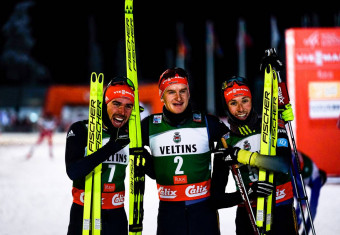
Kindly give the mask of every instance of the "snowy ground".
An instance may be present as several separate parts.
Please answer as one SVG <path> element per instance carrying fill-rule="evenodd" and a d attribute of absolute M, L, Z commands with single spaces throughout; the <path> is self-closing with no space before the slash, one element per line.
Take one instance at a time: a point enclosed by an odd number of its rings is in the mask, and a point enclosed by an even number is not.
<path fill-rule="evenodd" d="M 38 138 L 37 134 L 9 134 L 1 133 L 0 139 L 0 235 L 19 235 L 23 234 L 30 235 L 62 235 L 66 234 L 69 217 L 69 210 L 72 202 L 71 191 L 71 182 L 67 176 L 65 170 L 64 160 L 65 142 L 66 133 L 59 133 L 54 136 L 54 159 L 49 159 L 47 143 L 43 142 L 41 146 L 37 147 L 32 158 L 28 160 L 25 159 L 30 147 Z M 316 233 L 320 235 L 335 235 L 340 234 L 340 197 L 340 184 L 334 184 L 331 180 L 322 188 L 318 211 L 315 222 Z M 149 235 L 156 234 L 156 219 L 158 207 L 158 201 L 155 183 L 147 177 L 146 182 L 145 205 L 144 234 Z M 226 209 L 220 210 L 221 229 L 222 235 L 227 234 L 234 234 L 235 228 L 234 224 L 235 212 L 235 208 Z M 232 187 L 227 189 L 232 191 Z"/>

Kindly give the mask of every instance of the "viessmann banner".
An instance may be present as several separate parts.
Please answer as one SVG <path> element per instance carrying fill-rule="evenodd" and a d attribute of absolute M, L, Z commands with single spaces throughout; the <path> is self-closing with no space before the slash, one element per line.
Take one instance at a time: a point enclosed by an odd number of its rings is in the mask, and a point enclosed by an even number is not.
<path fill-rule="evenodd" d="M 295 116 L 293 123 L 293 127 L 296 139 L 298 149 L 311 157 L 319 167 L 325 170 L 330 175 L 340 175 L 340 131 L 336 124 L 340 115 L 340 28 L 293 28 L 286 31 L 286 46 L 287 84 L 289 93 Z"/>

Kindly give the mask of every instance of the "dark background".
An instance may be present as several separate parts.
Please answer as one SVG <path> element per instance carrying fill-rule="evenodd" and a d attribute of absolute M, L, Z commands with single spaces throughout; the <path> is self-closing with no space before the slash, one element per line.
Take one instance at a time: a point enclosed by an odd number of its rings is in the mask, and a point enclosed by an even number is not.
<path fill-rule="evenodd" d="M 192 100 L 195 105 L 204 108 L 206 103 L 206 77 L 205 26 L 208 19 L 214 24 L 215 32 L 222 54 L 215 56 L 215 77 L 217 106 L 219 101 L 219 88 L 222 80 L 227 77 L 238 73 L 238 54 L 236 41 L 238 32 L 238 22 L 240 18 L 244 19 L 249 40 L 246 50 L 246 73 L 253 86 L 259 77 L 259 63 L 265 49 L 270 48 L 270 17 L 275 15 L 281 39 L 277 49 L 280 57 L 285 61 L 284 33 L 286 29 L 294 27 L 330 27 L 339 26 L 340 6 L 329 5 L 325 2 L 312 3 L 308 2 L 299 2 L 300 6 L 285 2 L 271 2 L 271 5 L 261 3 L 251 4 L 241 1 L 182 1 L 176 0 L 170 1 L 134 0 L 134 16 L 138 75 L 139 83 L 157 82 L 160 75 L 166 68 L 175 66 L 177 38 L 176 26 L 179 22 L 183 24 L 185 36 L 190 49 L 187 55 L 186 68 L 190 75 Z M 1 31 L 0 44 L 3 55 L 10 41 L 13 47 L 21 48 L 24 54 L 28 55 L 38 68 L 37 72 L 24 62 L 20 63 L 10 63 L 2 56 L 0 79 L 1 86 L 11 86 L 26 87 L 42 86 L 47 87 L 54 84 L 88 84 L 91 71 L 103 72 L 106 79 L 119 75 L 125 75 L 124 6 L 124 0 L 106 1 L 42 1 L 33 1 L 27 12 L 28 20 L 26 36 L 30 36 L 32 40 L 31 46 L 25 47 L 23 36 L 19 36 L 14 30 L 5 36 L 4 27 L 14 13 L 19 11 L 14 9 L 18 4 L 26 1 L 2 1 L 1 6 L 0 23 Z M 222 113 L 218 107 L 217 113 Z"/>

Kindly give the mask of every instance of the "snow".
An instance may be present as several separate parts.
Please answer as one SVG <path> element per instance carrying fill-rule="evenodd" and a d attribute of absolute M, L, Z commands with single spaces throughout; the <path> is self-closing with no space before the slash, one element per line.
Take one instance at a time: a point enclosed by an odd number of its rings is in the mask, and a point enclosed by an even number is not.
<path fill-rule="evenodd" d="M 38 139 L 38 134 L 14 134 L 0 133 L 0 223 L 1 225 L 0 234 L 5 235 L 17 235 L 22 234 L 31 235 L 62 235 L 66 234 L 69 220 L 69 212 L 72 201 L 71 190 L 72 181 L 67 177 L 65 170 L 64 157 L 66 133 L 56 133 L 54 137 L 54 158 L 50 159 L 46 140 L 36 148 L 34 153 L 31 159 L 26 160 L 26 156 L 31 146 Z M 340 214 L 336 211 L 340 209 L 340 185 L 332 182 L 338 182 L 330 180 L 322 189 L 319 201 L 318 212 L 314 223 L 317 234 L 323 234 L 332 235 L 340 234 Z M 158 206 L 158 200 L 156 186 L 154 181 L 147 177 L 146 180 L 144 229 L 143 234 L 149 235 L 156 234 L 156 226 Z M 219 210 L 221 225 L 221 234 L 234 234 L 235 228 L 234 222 L 235 216 L 235 207 L 231 208 Z M 228 192 L 233 190 L 233 183 L 227 188 Z M 128 203 L 125 204 L 127 209 Z"/>

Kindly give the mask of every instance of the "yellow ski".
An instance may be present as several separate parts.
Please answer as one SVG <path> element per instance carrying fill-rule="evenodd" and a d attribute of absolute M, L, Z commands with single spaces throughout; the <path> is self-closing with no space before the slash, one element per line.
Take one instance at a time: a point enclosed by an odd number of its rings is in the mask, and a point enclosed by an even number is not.
<path fill-rule="evenodd" d="M 144 163 L 142 156 L 142 142 L 141 133 L 140 112 L 138 88 L 137 69 L 136 61 L 135 40 L 134 30 L 133 9 L 133 0 L 125 0 L 125 29 L 126 51 L 126 55 L 127 77 L 134 83 L 135 89 L 135 96 L 134 107 L 129 122 L 130 152 L 130 171 L 129 208 L 129 234 L 138 235 L 142 234 L 143 208 L 143 201 L 145 178 L 143 169 Z"/>
<path fill-rule="evenodd" d="M 278 84 L 276 71 L 272 69 L 270 63 L 265 70 L 263 106 L 262 120 L 261 141 L 260 153 L 264 155 L 276 155 L 277 132 L 278 118 Z M 260 196 L 257 201 L 257 211 L 256 215 L 257 221 L 257 225 L 260 229 L 262 234 L 264 231 L 270 231 L 271 227 L 272 217 L 272 212 L 273 196 L 274 192 L 266 199 Z M 263 169 L 259 169 L 259 181 L 268 181 L 272 183 L 274 182 L 274 176 L 273 172 L 267 172 Z"/>
<path fill-rule="evenodd" d="M 101 229 L 101 206 L 102 202 L 101 189 L 101 174 L 102 164 L 100 164 L 94 169 L 93 194 L 92 218 L 92 223 L 93 235 L 100 235 Z M 96 87 L 97 85 L 96 97 L 97 101 L 96 114 L 96 134 L 95 138 L 96 142 L 96 150 L 102 147 L 102 112 L 103 90 L 103 84 L 104 76 L 101 72 L 97 78 Z"/>
<path fill-rule="evenodd" d="M 83 218 L 83 235 L 89 235 L 92 228 L 94 234 L 99 235 L 101 230 L 101 163 L 90 173 L 86 176 L 85 181 L 84 203 Z M 97 74 L 93 72 L 91 75 L 90 90 L 89 114 L 88 131 L 87 156 L 93 153 L 101 147 L 102 143 L 102 110 L 103 88 L 103 84 L 104 76 L 101 72 L 97 77 Z M 92 206 L 92 222 L 91 219 L 91 204 Z"/>

